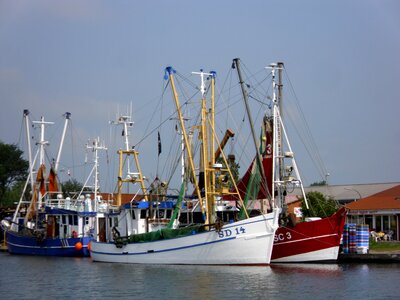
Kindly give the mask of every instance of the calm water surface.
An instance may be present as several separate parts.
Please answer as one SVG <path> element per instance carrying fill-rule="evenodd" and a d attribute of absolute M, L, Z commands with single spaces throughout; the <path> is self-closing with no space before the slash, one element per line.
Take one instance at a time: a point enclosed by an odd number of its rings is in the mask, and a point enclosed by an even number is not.
<path fill-rule="evenodd" d="M 301 265 L 273 265 L 269 267 L 173 266 L 137 265 L 94 263 L 89 258 L 53 258 L 45 257 L 13 256 L 6 253 L 0 253 L 0 283 L 2 299 L 99 299 L 103 298 L 138 299 L 284 299 L 400 299 L 400 264 L 361 264 L 319 265 L 315 264 Z"/>

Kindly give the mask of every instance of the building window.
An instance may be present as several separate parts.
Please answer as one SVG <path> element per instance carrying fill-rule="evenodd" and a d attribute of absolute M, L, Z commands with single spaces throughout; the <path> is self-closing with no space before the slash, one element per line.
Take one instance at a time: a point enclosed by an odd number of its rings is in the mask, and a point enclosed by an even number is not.
<path fill-rule="evenodd" d="M 368 225 L 370 229 L 373 229 L 374 228 L 373 223 L 373 219 L 372 215 L 365 215 L 365 224 L 367 224 Z"/>
<path fill-rule="evenodd" d="M 376 218 L 376 230 L 377 232 L 382 231 L 382 216 L 378 216 L 374 217 Z"/>

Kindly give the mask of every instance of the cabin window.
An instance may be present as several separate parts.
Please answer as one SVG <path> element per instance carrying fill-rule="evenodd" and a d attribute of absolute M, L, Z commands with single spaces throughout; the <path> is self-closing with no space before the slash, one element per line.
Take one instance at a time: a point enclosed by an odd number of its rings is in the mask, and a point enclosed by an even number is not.
<path fill-rule="evenodd" d="M 136 219 L 135 215 L 135 211 L 133 210 L 131 210 L 131 215 L 133 220 L 135 220 Z"/>
<path fill-rule="evenodd" d="M 73 217 L 73 225 L 78 225 L 78 217 L 79 216 L 75 215 Z"/>
<path fill-rule="evenodd" d="M 143 209 L 142 211 L 141 209 L 140 215 L 141 220 L 142 219 L 146 219 L 147 215 L 147 210 Z"/>
<path fill-rule="evenodd" d="M 85 217 L 85 224 L 88 225 L 89 223 L 89 217 Z"/>
<path fill-rule="evenodd" d="M 166 211 L 166 218 L 169 218 L 167 219 L 171 218 L 172 212 L 172 211 L 173 210 L 169 209 L 167 210 Z"/>
<path fill-rule="evenodd" d="M 71 225 L 73 224 L 73 217 L 74 216 L 70 215 L 68 217 L 68 224 Z"/>
<path fill-rule="evenodd" d="M 62 224 L 67 224 L 66 221 L 66 216 L 64 215 L 62 215 Z"/>
<path fill-rule="evenodd" d="M 165 212 L 162 208 L 161 210 L 158 210 L 157 213 L 157 217 L 160 218 L 164 218 L 165 216 Z"/>

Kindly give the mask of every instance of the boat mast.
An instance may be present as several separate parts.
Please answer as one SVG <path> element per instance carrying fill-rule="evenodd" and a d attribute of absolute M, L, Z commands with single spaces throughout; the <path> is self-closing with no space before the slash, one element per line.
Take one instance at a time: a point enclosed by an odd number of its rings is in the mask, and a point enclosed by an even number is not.
<path fill-rule="evenodd" d="M 53 122 L 48 122 L 44 121 L 44 117 L 42 116 L 40 121 L 33 121 L 34 124 L 39 124 L 40 128 L 40 141 L 38 142 L 39 146 L 39 170 L 45 166 L 45 149 L 44 151 L 45 145 L 49 145 L 49 141 L 45 141 L 45 126 L 48 125 L 52 125 L 55 123 Z M 38 195 L 38 208 L 40 208 L 42 203 L 42 197 L 45 195 L 42 195 L 40 190 L 39 188 Z"/>
<path fill-rule="evenodd" d="M 67 112 L 65 114 L 65 121 L 62 135 L 60 143 L 59 149 L 56 160 L 54 168 L 54 172 L 57 174 L 60 161 L 60 159 L 64 142 L 66 132 L 68 124 L 70 119 L 71 113 Z"/>
<path fill-rule="evenodd" d="M 108 150 L 105 146 L 100 144 L 100 140 L 99 137 L 93 141 L 91 146 L 90 147 L 88 142 L 87 147 L 87 149 L 91 149 L 94 153 L 93 162 L 94 160 L 94 165 L 92 171 L 94 174 L 94 211 L 97 211 L 97 202 L 99 187 L 99 169 L 98 171 L 99 164 L 99 160 L 98 151 L 101 150 Z M 88 179 L 91 176 L 89 175 Z"/>
<path fill-rule="evenodd" d="M 276 198 L 278 199 L 278 203 L 279 207 L 283 208 L 284 203 L 283 198 L 283 183 L 282 179 L 283 175 L 282 169 L 283 165 L 282 136 L 281 135 L 280 108 L 279 99 L 276 92 L 278 86 L 275 81 L 275 70 L 279 68 L 276 63 L 268 65 L 271 70 L 272 84 L 272 99 L 273 107 L 272 111 L 273 119 L 273 169 L 272 192 L 272 197 L 274 202 L 276 202 Z"/>
<path fill-rule="evenodd" d="M 283 62 L 277 62 L 276 65 L 277 65 L 278 75 L 278 84 L 275 84 L 275 88 L 276 87 L 278 91 L 277 104 L 278 106 L 280 119 L 281 119 L 283 123 L 283 92 L 282 73 L 284 65 Z M 279 178 L 283 178 L 284 174 L 284 167 L 283 156 L 278 159 L 280 160 L 279 167 Z M 281 204 L 281 208 L 285 211 L 285 208 L 286 204 L 284 200 Z M 280 137 L 280 143 L 282 143 L 282 139 Z M 280 129 L 278 125 L 278 130 Z M 282 150 L 282 145 L 280 147 Z M 281 133 L 279 133 L 280 135 L 281 137 Z M 275 74 L 272 75 L 275 76 Z"/>
<path fill-rule="evenodd" d="M 195 167 L 190 149 L 189 141 L 184 124 L 184 120 L 180 109 L 180 105 L 178 96 L 175 85 L 173 73 L 175 72 L 172 67 L 168 66 L 165 70 L 170 82 L 173 95 L 181 128 L 184 139 L 188 157 L 190 169 L 194 182 L 195 189 L 197 196 L 199 200 L 199 205 L 203 214 L 205 213 L 203 205 L 203 201 L 199 187 L 197 178 L 195 172 Z"/>
<path fill-rule="evenodd" d="M 254 125 L 251 112 L 249 106 L 247 93 L 245 89 L 240 68 L 240 59 L 238 58 L 234 58 L 236 59 L 233 59 L 234 64 L 236 67 L 242 92 L 243 97 L 245 105 L 246 111 L 250 125 L 251 132 L 253 140 L 254 145 L 256 150 L 256 157 L 258 166 L 259 166 L 262 179 L 265 184 L 267 192 L 270 194 L 270 191 L 268 191 L 268 186 L 266 177 L 263 166 L 261 154 L 259 150 L 259 146 L 254 128 Z M 273 195 L 271 199 L 268 199 L 271 209 L 275 207 L 275 204 L 273 200 Z M 262 200 L 261 203 L 261 211 L 265 212 L 264 204 Z"/>
<path fill-rule="evenodd" d="M 29 176 L 26 181 L 19 201 L 14 213 L 11 226 L 12 230 L 18 230 L 18 226 L 16 223 L 17 218 L 20 212 L 20 208 L 23 203 L 23 202 L 27 204 L 31 204 L 31 201 L 28 202 L 24 201 L 24 195 L 30 181 L 31 186 L 31 190 L 33 194 L 34 192 L 34 187 L 35 189 L 33 174 L 33 166 L 35 165 L 38 154 L 38 152 L 36 152 L 35 158 L 36 159 L 32 160 L 32 151 L 30 137 L 29 114 L 30 113 L 28 109 L 23 110 L 23 117 L 25 121 L 26 129 L 27 146 L 28 150 L 29 168 Z"/>
<path fill-rule="evenodd" d="M 307 210 L 309 208 L 307 199 L 294 156 L 282 119 L 282 102 L 283 97 L 282 92 L 282 71 L 284 67 L 284 63 L 280 62 L 272 64 L 267 68 L 271 69 L 272 78 L 273 102 L 273 179 L 272 183 L 273 197 L 277 197 L 284 214 L 286 213 L 285 192 L 289 184 L 300 186 Z M 284 158 L 291 159 L 293 166 L 288 166 L 288 171 L 285 170 L 284 162 Z M 287 153 L 283 151 L 283 138 L 285 138 L 286 145 L 288 149 Z M 278 77 L 279 83 L 276 85 L 275 78 L 275 70 L 278 70 Z M 295 178 L 290 176 L 293 170 L 296 176 Z M 278 90 L 278 98 L 277 95 L 276 90 Z"/>
<path fill-rule="evenodd" d="M 192 74 L 199 75 L 201 79 L 201 83 L 200 90 L 202 95 L 201 124 L 202 155 L 202 164 L 204 177 L 205 201 L 207 209 L 206 212 L 206 224 L 211 224 L 215 223 L 215 176 L 214 172 L 215 158 L 214 154 L 215 152 L 215 145 L 213 135 L 215 123 L 214 114 L 214 98 L 215 72 L 206 73 L 201 70 L 198 72 L 192 72 Z M 206 88 L 204 78 L 206 76 L 210 76 L 211 80 L 211 104 L 209 112 L 207 112 L 207 104 L 205 94 Z M 211 129 L 207 125 L 209 120 Z"/>
<path fill-rule="evenodd" d="M 29 174 L 31 185 L 31 191 L 35 190 L 34 189 L 33 167 L 32 154 L 32 153 L 30 137 L 29 115 L 29 113 L 30 113 L 28 109 L 25 109 L 23 113 L 24 118 L 25 120 L 26 130 L 27 146 L 28 150 L 29 168 Z"/>

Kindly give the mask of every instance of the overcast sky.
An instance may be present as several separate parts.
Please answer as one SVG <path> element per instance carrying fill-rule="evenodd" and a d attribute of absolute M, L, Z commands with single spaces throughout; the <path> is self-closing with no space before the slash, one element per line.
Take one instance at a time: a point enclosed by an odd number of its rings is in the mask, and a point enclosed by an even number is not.
<path fill-rule="evenodd" d="M 126 107 L 132 101 L 134 121 L 138 124 L 145 123 L 149 116 L 140 112 L 141 107 L 160 95 L 165 66 L 171 65 L 185 74 L 201 69 L 225 72 L 234 57 L 240 57 L 247 67 L 260 69 L 272 62 L 283 60 L 327 170 L 330 184 L 376 183 L 400 181 L 400 128 L 399 124 L 400 102 L 398 87 L 400 80 L 400 2 L 395 0 L 275 1 L 237 1 L 233 0 L 209 1 L 105 1 L 1 0 L 0 8 L 0 141 L 24 145 L 21 135 L 22 110 L 28 108 L 34 120 L 43 115 L 47 120 L 60 122 L 61 114 L 71 112 L 75 128 L 83 139 L 106 135 L 108 123 L 119 107 Z M 144 171 L 150 161 L 142 163 Z"/>

